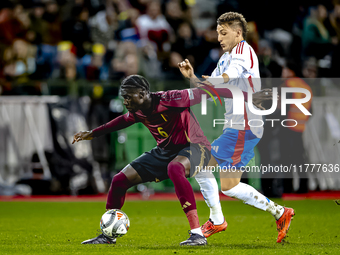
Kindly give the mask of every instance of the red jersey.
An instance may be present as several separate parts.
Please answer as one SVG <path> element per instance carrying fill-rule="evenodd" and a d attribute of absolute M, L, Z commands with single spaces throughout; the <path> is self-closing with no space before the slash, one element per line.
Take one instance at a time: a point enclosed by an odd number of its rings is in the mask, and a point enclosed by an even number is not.
<path fill-rule="evenodd" d="M 151 110 L 147 115 L 140 110 L 134 113 L 129 112 L 93 130 L 93 137 L 97 137 L 106 133 L 115 131 L 129 126 L 135 123 L 140 122 L 144 124 L 148 129 L 157 142 L 157 146 L 163 149 L 174 149 L 179 145 L 183 146 L 191 142 L 203 145 L 210 150 L 211 145 L 204 134 L 194 114 L 190 110 L 189 106 L 193 103 L 189 98 L 189 90 L 171 90 L 171 91 L 151 93 L 152 103 Z"/>
<path fill-rule="evenodd" d="M 157 142 L 157 146 L 163 149 L 173 149 L 180 145 L 182 146 L 191 142 L 203 145 L 210 150 L 211 146 L 203 132 L 195 116 L 190 110 L 190 106 L 200 103 L 202 94 L 206 94 L 206 92 L 200 89 L 186 89 L 184 90 L 174 90 L 163 92 L 159 92 L 151 93 L 152 102 L 151 111 L 144 113 L 140 110 L 134 113 L 129 112 L 116 118 L 109 122 L 93 130 L 93 137 L 97 137 L 102 135 L 128 127 L 135 123 L 140 122 L 144 124 L 149 130 Z M 215 88 L 219 95 L 231 99 L 232 95 L 229 89 Z M 247 93 L 243 92 L 245 99 L 247 99 Z"/>

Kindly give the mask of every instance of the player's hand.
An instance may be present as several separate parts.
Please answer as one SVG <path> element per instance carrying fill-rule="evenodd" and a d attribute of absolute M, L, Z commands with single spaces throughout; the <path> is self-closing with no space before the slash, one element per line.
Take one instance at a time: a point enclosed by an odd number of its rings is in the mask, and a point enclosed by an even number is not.
<path fill-rule="evenodd" d="M 202 75 L 202 79 L 203 77 L 205 80 L 202 80 L 198 79 L 197 77 L 195 78 L 189 79 L 191 80 L 191 84 L 195 87 L 214 86 L 207 80 L 206 79 L 208 78 L 211 76 Z"/>
<path fill-rule="evenodd" d="M 253 104 L 258 108 L 263 109 L 261 110 L 266 110 L 262 105 L 262 104 L 264 101 L 268 101 L 273 99 L 273 96 L 272 89 L 264 89 L 260 91 L 253 94 Z"/>
<path fill-rule="evenodd" d="M 195 87 L 197 87 L 212 86 L 214 85 L 212 84 L 207 80 L 200 81 L 198 78 L 196 81 L 195 79 L 195 85 L 194 83 Z"/>
<path fill-rule="evenodd" d="M 204 85 L 208 86 L 212 86 L 214 85 L 210 83 L 207 79 L 211 77 L 207 75 L 202 75 L 202 78 L 206 79 L 203 81 L 201 86 L 205 86 Z"/>
<path fill-rule="evenodd" d="M 78 142 L 84 140 L 91 140 L 93 139 L 92 132 L 93 131 L 81 131 L 77 133 L 76 133 L 73 138 L 72 144 L 75 144 L 73 143 Z"/>
<path fill-rule="evenodd" d="M 194 78 L 196 78 L 196 76 L 195 76 L 193 68 L 188 59 L 185 59 L 185 60 L 179 63 L 178 62 L 178 66 L 180 70 L 180 71 L 184 77 L 189 79 Z"/>

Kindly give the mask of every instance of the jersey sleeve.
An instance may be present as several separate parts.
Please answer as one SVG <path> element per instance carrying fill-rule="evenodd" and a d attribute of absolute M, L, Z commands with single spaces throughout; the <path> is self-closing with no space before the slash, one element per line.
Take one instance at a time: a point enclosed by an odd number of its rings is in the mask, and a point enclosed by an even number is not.
<path fill-rule="evenodd" d="M 190 100 L 194 99 L 194 96 L 191 90 L 187 89 L 183 90 L 172 90 L 164 92 L 159 92 L 160 94 L 160 101 L 159 106 L 160 108 L 165 107 L 181 107 L 183 108 L 190 107 Z M 196 100 L 199 98 L 195 98 Z"/>
<path fill-rule="evenodd" d="M 202 87 L 190 89 L 180 90 L 173 90 L 165 92 L 162 92 L 161 98 L 160 102 L 159 107 L 181 107 L 185 108 L 201 103 L 202 94 L 211 95 L 219 97 L 229 98 L 233 98 L 232 92 L 227 88 L 215 88 L 212 86 L 202 86 Z M 243 91 L 244 100 L 247 101 L 247 93 Z"/>
<path fill-rule="evenodd" d="M 210 76 L 212 77 L 216 77 L 216 76 L 220 75 L 219 72 L 218 67 L 216 67 L 213 72 L 212 72 Z"/>
<path fill-rule="evenodd" d="M 126 128 L 137 122 L 133 114 L 129 112 L 127 112 L 127 113 L 116 118 L 107 123 L 100 126 L 92 130 L 93 137 L 97 137 L 116 131 Z"/>
<path fill-rule="evenodd" d="M 228 69 L 237 66 L 242 66 L 245 70 L 249 71 L 252 68 L 253 64 L 253 56 L 252 58 L 253 52 L 252 54 L 251 47 L 245 42 L 240 42 L 237 46 L 233 48 L 231 55 L 232 57 L 230 61 L 230 64 Z"/>

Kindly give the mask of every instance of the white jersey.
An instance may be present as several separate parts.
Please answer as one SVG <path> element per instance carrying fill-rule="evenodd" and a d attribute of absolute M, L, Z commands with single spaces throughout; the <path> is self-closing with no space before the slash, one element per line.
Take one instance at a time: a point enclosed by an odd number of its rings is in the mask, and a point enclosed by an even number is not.
<path fill-rule="evenodd" d="M 229 82 L 227 84 L 239 87 L 242 91 L 247 92 L 250 87 L 253 92 L 261 91 L 261 85 L 258 59 L 252 47 L 245 41 L 241 41 L 232 49 L 231 53 L 227 52 L 222 55 L 218 62 L 217 66 L 210 76 L 215 77 L 222 75 L 224 73 L 228 74 L 229 78 Z M 259 121 L 249 123 L 254 126 L 262 126 L 260 127 L 252 127 L 248 124 L 250 120 L 256 120 L 254 119 L 262 120 L 262 116 L 256 115 L 250 112 L 247 104 L 249 103 L 245 102 L 245 111 L 243 115 L 233 115 L 233 103 L 232 98 L 224 98 L 226 111 L 225 115 L 226 123 L 223 129 L 227 128 L 231 128 L 239 130 L 251 130 L 253 134 L 260 138 L 263 136 L 263 127 Z"/>

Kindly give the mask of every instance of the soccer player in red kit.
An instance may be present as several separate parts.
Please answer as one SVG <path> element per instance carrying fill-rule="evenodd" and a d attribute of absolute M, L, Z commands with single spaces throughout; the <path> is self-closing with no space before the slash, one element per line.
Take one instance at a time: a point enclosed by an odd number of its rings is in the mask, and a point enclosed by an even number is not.
<path fill-rule="evenodd" d="M 176 194 L 188 219 L 191 231 L 189 239 L 180 243 L 180 245 L 206 245 L 207 241 L 202 232 L 199 223 L 194 195 L 192 188 L 186 177 L 192 177 L 196 175 L 197 166 L 203 167 L 207 165 L 211 156 L 210 152 L 211 146 L 190 109 L 191 105 L 200 103 L 202 94 L 207 93 L 200 89 L 174 90 L 163 92 L 150 93 L 148 81 L 144 77 L 137 75 L 131 75 L 124 79 L 120 88 L 121 95 L 124 99 L 124 104 L 129 112 L 120 116 L 105 124 L 90 131 L 81 131 L 74 135 L 73 143 L 83 140 L 88 140 L 115 131 L 125 128 L 137 122 L 143 123 L 150 131 L 157 142 L 157 146 L 150 151 L 145 153 L 133 161 L 113 177 L 107 198 L 106 209 L 121 209 L 125 200 L 126 191 L 131 187 L 141 183 L 153 181 L 160 181 L 170 178 L 174 184 Z M 85 244 L 115 243 L 116 239 L 110 239 L 102 234 L 97 237 L 83 242 Z M 229 89 L 216 89 L 220 96 L 227 97 L 233 97 Z"/>

